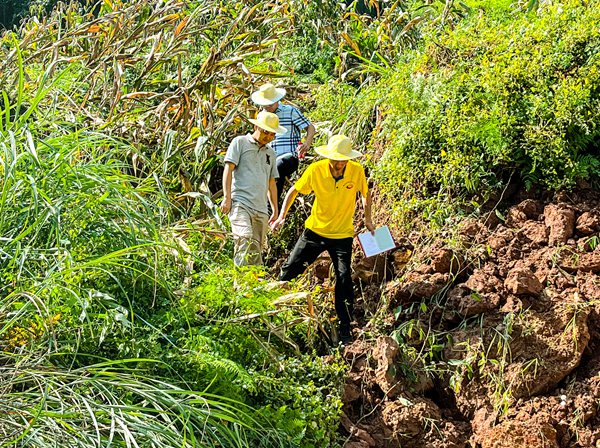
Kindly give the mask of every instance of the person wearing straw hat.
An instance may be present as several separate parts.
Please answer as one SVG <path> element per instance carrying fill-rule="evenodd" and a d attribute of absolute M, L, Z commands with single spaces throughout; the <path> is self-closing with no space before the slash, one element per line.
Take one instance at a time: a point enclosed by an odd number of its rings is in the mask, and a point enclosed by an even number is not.
<path fill-rule="evenodd" d="M 262 251 L 269 222 L 274 222 L 278 212 L 275 181 L 278 176 L 275 160 L 277 156 L 269 144 L 277 134 L 285 133 L 286 129 L 279 124 L 279 118 L 273 113 L 262 111 L 253 119 L 248 120 L 255 126 L 252 134 L 235 137 L 229 146 L 224 159 L 223 186 L 223 199 L 221 205 L 221 211 L 229 216 L 234 240 L 234 264 L 237 266 L 262 264 Z M 273 212 L 269 221 L 268 214 L 267 199 Z"/>
<path fill-rule="evenodd" d="M 276 183 L 277 187 L 277 201 L 279 205 L 284 188 L 286 179 L 290 177 L 297 171 L 299 164 L 299 159 L 304 157 L 312 144 L 315 128 L 305 116 L 295 107 L 288 104 L 279 103 L 286 95 L 286 89 L 275 87 L 271 82 L 261 86 L 258 91 L 254 92 L 251 96 L 252 101 L 267 111 L 277 114 L 281 125 L 287 128 L 288 132 L 277 136 L 271 144 L 277 155 L 277 166 L 279 177 Z M 307 134 L 303 143 L 301 140 L 301 133 L 305 129 Z"/>
<path fill-rule="evenodd" d="M 343 135 L 334 135 L 329 140 L 327 145 L 316 147 L 315 152 L 326 159 L 312 163 L 290 189 L 286 195 L 279 216 L 271 225 L 274 231 L 282 225 L 288 212 L 298 193 L 305 195 L 314 192 L 315 196 L 310 215 L 305 222 L 305 229 L 281 270 L 279 280 L 288 281 L 303 273 L 308 266 L 313 263 L 324 250 L 329 252 L 335 271 L 335 307 L 339 322 L 339 334 L 342 345 L 352 341 L 350 326 L 352 318 L 354 297 L 351 273 L 351 258 L 354 233 L 353 218 L 356 206 L 357 193 L 360 193 L 364 210 L 364 224 L 369 231 L 375 232 L 371 217 L 371 199 L 363 166 L 352 160 L 363 155 L 354 149 L 351 140 Z"/>

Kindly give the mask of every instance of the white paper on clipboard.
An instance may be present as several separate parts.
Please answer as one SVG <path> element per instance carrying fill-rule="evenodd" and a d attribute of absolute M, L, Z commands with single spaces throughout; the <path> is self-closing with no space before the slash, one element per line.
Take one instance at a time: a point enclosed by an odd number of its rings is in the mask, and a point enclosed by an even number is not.
<path fill-rule="evenodd" d="M 358 235 L 359 242 L 364 252 L 366 257 L 368 257 L 382 253 L 397 247 L 387 226 L 383 226 L 376 229 L 374 235 L 368 231 Z"/>

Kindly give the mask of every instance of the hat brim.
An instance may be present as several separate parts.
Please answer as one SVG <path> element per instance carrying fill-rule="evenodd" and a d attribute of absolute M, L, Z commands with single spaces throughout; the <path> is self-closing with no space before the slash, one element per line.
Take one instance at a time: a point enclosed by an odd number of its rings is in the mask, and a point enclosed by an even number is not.
<path fill-rule="evenodd" d="M 258 105 L 265 106 L 271 105 L 279 101 L 284 98 L 286 94 L 286 90 L 282 88 L 275 88 L 276 94 L 274 98 L 268 98 L 264 96 L 264 92 L 258 91 L 251 94 L 251 98 L 254 103 Z"/>
<path fill-rule="evenodd" d="M 279 135 L 287 133 L 287 128 L 280 126 L 276 128 L 268 126 L 266 124 L 255 119 L 249 119 L 249 123 L 250 122 L 260 128 L 266 130 L 270 132 L 273 132 Z"/>
<path fill-rule="evenodd" d="M 336 151 L 329 148 L 328 145 L 324 145 L 315 148 L 315 152 L 321 156 L 331 160 L 340 161 L 350 160 L 356 158 L 363 156 L 363 154 L 357 151 L 352 150 L 347 154 L 342 154 Z"/>

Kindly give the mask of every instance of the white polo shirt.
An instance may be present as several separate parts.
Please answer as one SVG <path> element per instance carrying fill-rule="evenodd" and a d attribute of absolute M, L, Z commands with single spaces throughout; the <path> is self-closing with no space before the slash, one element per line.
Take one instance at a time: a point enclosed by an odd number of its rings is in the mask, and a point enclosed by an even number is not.
<path fill-rule="evenodd" d="M 247 135 L 235 137 L 229 147 L 223 161 L 233 163 L 235 167 L 232 178 L 232 202 L 242 204 L 261 213 L 267 214 L 268 193 L 269 179 L 278 177 L 276 165 L 276 154 L 269 145 L 261 146 L 249 133 Z"/>

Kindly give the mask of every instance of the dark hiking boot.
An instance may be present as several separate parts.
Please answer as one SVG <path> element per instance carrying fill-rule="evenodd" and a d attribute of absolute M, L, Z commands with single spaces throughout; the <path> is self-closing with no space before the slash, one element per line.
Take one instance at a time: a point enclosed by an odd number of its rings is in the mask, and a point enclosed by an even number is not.
<path fill-rule="evenodd" d="M 352 334 L 350 330 L 350 326 L 343 326 L 341 325 L 339 329 L 339 334 L 340 344 L 343 346 L 349 345 L 353 340 Z"/>

